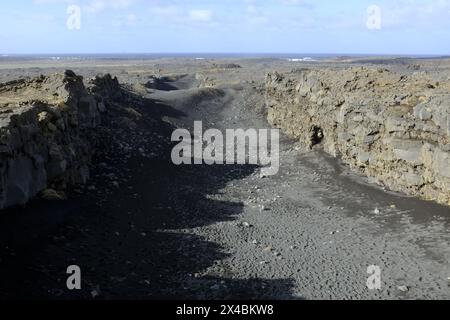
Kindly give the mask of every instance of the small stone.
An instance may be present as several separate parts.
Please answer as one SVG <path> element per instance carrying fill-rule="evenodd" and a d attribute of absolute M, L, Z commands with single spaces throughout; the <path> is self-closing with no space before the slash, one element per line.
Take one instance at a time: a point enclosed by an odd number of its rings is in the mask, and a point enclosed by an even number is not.
<path fill-rule="evenodd" d="M 95 289 L 91 291 L 91 295 L 93 299 L 95 299 L 101 295 L 101 293 L 99 287 L 96 287 Z"/>
<path fill-rule="evenodd" d="M 215 290 L 215 291 L 220 289 L 220 286 L 217 284 L 214 285 L 210 287 L 211 290 Z"/>
<path fill-rule="evenodd" d="M 56 126 L 53 124 L 52 123 L 48 123 L 47 125 L 48 129 L 52 132 L 56 132 L 58 130 Z"/>
<path fill-rule="evenodd" d="M 406 286 L 398 286 L 398 290 L 402 292 L 408 292 L 409 290 L 410 289 Z"/>
<path fill-rule="evenodd" d="M 373 213 L 376 214 L 380 214 L 380 210 L 377 208 L 375 209 L 374 209 Z"/>
<path fill-rule="evenodd" d="M 44 122 L 48 121 L 51 117 L 51 115 L 47 112 L 42 112 L 38 114 L 38 122 Z"/>
<path fill-rule="evenodd" d="M 58 201 L 65 200 L 65 197 L 63 193 L 61 192 L 57 192 L 56 190 L 52 189 L 45 189 L 41 194 L 42 199 L 46 200 L 47 201 Z"/>
<path fill-rule="evenodd" d="M 106 111 L 106 106 L 103 102 L 99 102 L 101 103 L 98 103 L 98 109 L 100 113 L 105 113 Z"/>

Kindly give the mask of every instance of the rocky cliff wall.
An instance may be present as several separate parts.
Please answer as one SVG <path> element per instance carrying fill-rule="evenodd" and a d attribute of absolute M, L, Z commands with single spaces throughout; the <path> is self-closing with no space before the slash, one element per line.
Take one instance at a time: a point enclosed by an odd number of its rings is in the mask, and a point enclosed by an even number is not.
<path fill-rule="evenodd" d="M 60 190 L 70 184 L 85 183 L 89 176 L 89 164 L 93 149 L 93 131 L 100 122 L 102 113 L 106 111 L 106 97 L 112 92 L 117 95 L 120 90 L 117 80 L 108 76 L 92 79 L 89 90 L 84 86 L 82 78 L 67 70 L 64 74 L 55 74 L 47 77 L 43 76 L 32 80 L 21 80 L 0 84 L 0 209 L 12 206 L 24 204 L 41 192 L 49 188 Z"/>
<path fill-rule="evenodd" d="M 284 75 L 276 73 L 268 75 L 266 79 L 266 102 L 268 110 L 268 120 L 273 126 L 281 128 L 288 135 L 299 140 L 306 151 L 317 145 L 333 156 L 339 157 L 356 171 L 393 190 L 450 205 L 450 82 L 436 83 L 424 73 L 419 72 L 406 76 L 383 69 L 371 69 L 363 67 L 337 71 L 329 70 L 300 70 Z"/>

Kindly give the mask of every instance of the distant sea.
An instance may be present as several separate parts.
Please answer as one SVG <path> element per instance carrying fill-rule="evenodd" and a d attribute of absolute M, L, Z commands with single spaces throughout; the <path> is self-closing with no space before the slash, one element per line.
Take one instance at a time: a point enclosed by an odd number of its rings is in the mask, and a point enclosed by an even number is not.
<path fill-rule="evenodd" d="M 0 61 L 11 60 L 20 60 L 24 61 L 29 60 L 53 60 L 57 61 L 62 60 L 147 60 L 153 60 L 165 58 L 179 58 L 203 60 L 204 59 L 274 59 L 296 61 L 314 61 L 334 59 L 351 58 L 377 57 L 396 58 L 442 58 L 442 55 L 388 55 L 366 54 L 331 54 L 277 53 L 176 53 L 144 54 L 0 54 Z"/>

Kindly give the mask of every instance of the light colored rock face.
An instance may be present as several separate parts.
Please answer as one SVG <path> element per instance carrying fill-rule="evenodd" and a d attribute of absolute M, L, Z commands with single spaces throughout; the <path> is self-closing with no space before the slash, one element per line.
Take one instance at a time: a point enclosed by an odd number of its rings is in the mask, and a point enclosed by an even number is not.
<path fill-rule="evenodd" d="M 372 178 L 391 189 L 427 199 L 450 205 L 450 83 L 435 83 L 423 73 L 416 73 L 410 76 L 404 76 L 382 69 L 353 68 L 345 70 L 302 70 L 287 75 L 269 74 L 266 80 L 266 102 L 268 109 L 268 120 L 274 126 L 280 128 L 290 136 L 299 140 L 306 150 L 319 143 L 328 154 L 341 157 L 343 161 L 359 172 Z"/>
<path fill-rule="evenodd" d="M 70 184 L 85 183 L 89 176 L 89 170 L 88 166 L 92 153 L 93 141 L 91 137 L 92 129 L 99 125 L 101 112 L 105 111 L 105 105 L 99 96 L 94 96 L 87 91 L 81 77 L 77 76 L 68 70 L 65 74 L 57 74 L 47 77 L 42 77 L 29 81 L 17 81 L 4 84 L 0 84 L 0 209 L 16 205 L 24 204 L 39 193 L 47 188 L 61 189 Z"/>

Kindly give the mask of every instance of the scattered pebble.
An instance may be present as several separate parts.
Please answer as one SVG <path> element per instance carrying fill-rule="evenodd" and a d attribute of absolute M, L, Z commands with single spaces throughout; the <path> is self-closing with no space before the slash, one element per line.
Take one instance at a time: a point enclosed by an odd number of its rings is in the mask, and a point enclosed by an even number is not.
<path fill-rule="evenodd" d="M 49 201 L 58 201 L 65 200 L 65 196 L 63 192 L 59 192 L 53 189 L 47 189 L 43 191 L 41 195 L 42 199 Z"/>
<path fill-rule="evenodd" d="M 101 295 L 101 293 L 99 287 L 96 287 L 95 289 L 91 291 L 91 295 L 93 299 L 95 299 Z"/>
<path fill-rule="evenodd" d="M 247 222 L 243 222 L 242 225 L 244 228 L 249 228 L 253 226 L 251 224 Z"/>
<path fill-rule="evenodd" d="M 406 286 L 399 286 L 397 287 L 399 291 L 404 292 L 408 292 L 409 290 L 410 289 Z"/>

